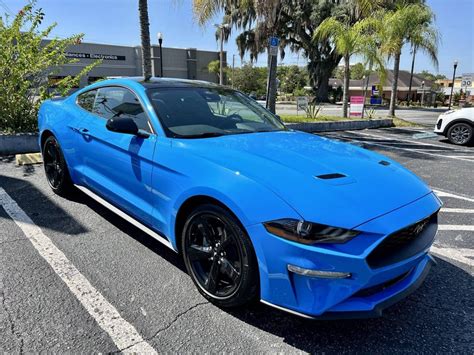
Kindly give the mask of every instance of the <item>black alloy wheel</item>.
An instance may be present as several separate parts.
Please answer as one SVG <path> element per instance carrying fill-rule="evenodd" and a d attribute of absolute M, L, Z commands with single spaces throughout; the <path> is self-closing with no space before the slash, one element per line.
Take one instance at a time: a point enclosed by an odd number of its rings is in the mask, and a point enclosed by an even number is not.
<path fill-rule="evenodd" d="M 458 145 L 465 145 L 469 143 L 473 138 L 473 127 L 466 123 L 458 123 L 450 127 L 448 131 L 448 138 L 451 143 Z"/>
<path fill-rule="evenodd" d="M 258 271 L 256 258 L 250 239 L 234 217 L 225 209 L 215 205 L 203 205 L 194 210 L 188 218 L 183 231 L 182 247 L 185 263 L 189 274 L 201 293 L 210 301 L 222 307 L 234 307 L 247 303 L 256 297 L 258 292 Z"/>
<path fill-rule="evenodd" d="M 71 191 L 73 187 L 65 160 L 58 142 L 54 136 L 49 136 L 46 140 L 43 147 L 43 160 L 46 177 L 49 185 L 54 192 L 60 195 L 65 195 Z"/>

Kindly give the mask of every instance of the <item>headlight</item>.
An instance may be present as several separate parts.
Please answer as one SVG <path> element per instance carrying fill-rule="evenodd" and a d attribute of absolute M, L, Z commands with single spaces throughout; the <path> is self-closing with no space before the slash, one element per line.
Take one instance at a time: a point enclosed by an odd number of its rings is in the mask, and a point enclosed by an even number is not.
<path fill-rule="evenodd" d="M 361 232 L 346 229 L 328 226 L 326 225 L 293 219 L 281 219 L 267 222 L 264 225 L 267 231 L 277 236 L 297 242 L 305 244 L 326 243 L 344 243 L 350 240 L 359 234 Z"/>

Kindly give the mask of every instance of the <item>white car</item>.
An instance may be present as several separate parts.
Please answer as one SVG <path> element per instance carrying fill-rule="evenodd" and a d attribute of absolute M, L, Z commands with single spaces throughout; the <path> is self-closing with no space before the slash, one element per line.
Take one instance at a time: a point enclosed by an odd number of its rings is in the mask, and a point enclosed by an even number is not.
<path fill-rule="evenodd" d="M 474 106 L 469 108 L 464 108 L 457 110 L 450 110 L 440 115 L 435 126 L 434 132 L 440 135 L 447 137 L 451 143 L 458 145 L 466 145 L 474 142 Z"/>

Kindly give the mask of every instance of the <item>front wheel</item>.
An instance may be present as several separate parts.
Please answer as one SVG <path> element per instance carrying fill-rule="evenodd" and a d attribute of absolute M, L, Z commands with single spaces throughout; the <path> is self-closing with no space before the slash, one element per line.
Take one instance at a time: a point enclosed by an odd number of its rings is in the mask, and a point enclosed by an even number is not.
<path fill-rule="evenodd" d="M 451 143 L 458 145 L 465 145 L 472 141 L 473 135 L 473 127 L 466 123 L 457 123 L 450 127 L 447 134 L 447 137 Z"/>
<path fill-rule="evenodd" d="M 257 297 L 259 288 L 258 266 L 252 244 L 246 233 L 232 214 L 223 208 L 215 205 L 207 204 L 198 207 L 189 215 L 183 229 L 182 246 L 184 261 L 188 272 L 201 294 L 211 302 L 222 307 L 235 307 L 248 303 Z"/>

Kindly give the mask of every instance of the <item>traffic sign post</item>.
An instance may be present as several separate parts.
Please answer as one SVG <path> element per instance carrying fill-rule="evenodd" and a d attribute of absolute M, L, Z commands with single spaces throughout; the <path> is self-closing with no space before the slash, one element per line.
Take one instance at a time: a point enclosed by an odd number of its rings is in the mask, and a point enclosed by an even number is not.
<path fill-rule="evenodd" d="M 278 54 L 279 42 L 280 41 L 279 38 L 275 37 L 270 37 L 269 43 L 270 45 L 270 49 L 269 51 L 271 56 L 275 56 Z"/>
<path fill-rule="evenodd" d="M 461 88 L 464 88 L 464 92 L 466 96 L 466 99 L 469 95 L 470 97 L 470 90 L 468 90 L 468 88 L 471 89 L 473 85 L 472 82 L 473 84 L 474 73 L 464 73 L 462 76 Z"/>

